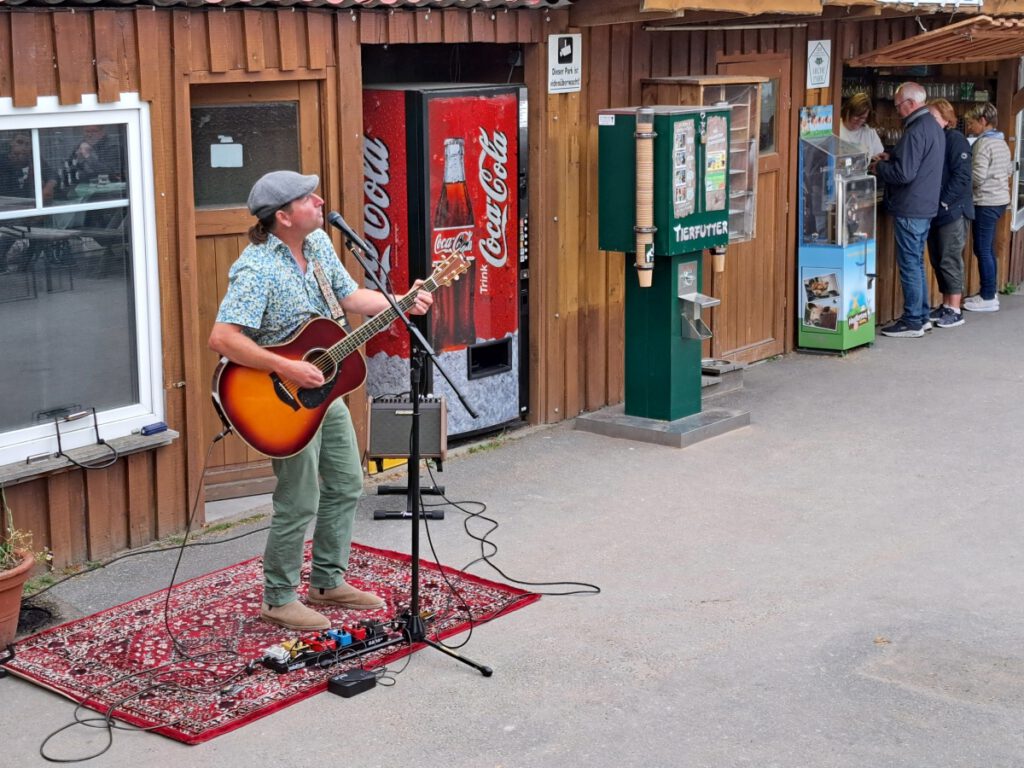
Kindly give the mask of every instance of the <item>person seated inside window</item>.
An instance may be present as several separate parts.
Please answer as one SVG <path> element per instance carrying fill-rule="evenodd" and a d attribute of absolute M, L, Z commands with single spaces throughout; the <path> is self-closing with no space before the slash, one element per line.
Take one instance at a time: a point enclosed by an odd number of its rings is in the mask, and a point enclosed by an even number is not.
<path fill-rule="evenodd" d="M 0 195 L 9 198 L 21 198 L 24 202 L 19 201 L 11 207 L 24 208 L 35 207 L 35 167 L 31 135 L 26 132 L 8 132 L 9 137 L 0 153 Z M 57 183 L 57 175 L 44 166 L 43 171 L 42 195 L 44 203 L 52 200 Z"/>
<path fill-rule="evenodd" d="M 106 125 L 98 124 L 82 127 L 82 138 L 76 145 L 65 164 L 65 183 L 70 189 L 81 183 L 96 183 L 119 182 L 125 179 L 122 148 L 118 137 Z"/>

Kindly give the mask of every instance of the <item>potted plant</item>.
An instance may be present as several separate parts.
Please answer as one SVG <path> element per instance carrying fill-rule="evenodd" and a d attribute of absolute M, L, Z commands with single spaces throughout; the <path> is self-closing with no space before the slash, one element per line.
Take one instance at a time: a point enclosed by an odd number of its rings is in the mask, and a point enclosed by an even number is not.
<path fill-rule="evenodd" d="M 30 546 L 31 536 L 25 532 L 15 529 L 12 511 L 6 503 L 6 499 L 0 496 L 3 513 L 3 525 L 0 529 L 0 653 L 12 642 L 17 632 L 23 588 L 31 573 L 35 560 Z"/>

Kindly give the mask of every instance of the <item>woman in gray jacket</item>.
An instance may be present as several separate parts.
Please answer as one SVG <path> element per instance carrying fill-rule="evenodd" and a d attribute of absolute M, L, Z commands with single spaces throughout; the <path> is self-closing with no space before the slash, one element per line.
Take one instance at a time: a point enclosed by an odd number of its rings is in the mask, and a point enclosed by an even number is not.
<path fill-rule="evenodd" d="M 980 280 L 980 294 L 964 299 L 963 306 L 965 310 L 980 312 L 994 312 L 1000 310 L 997 293 L 997 268 L 993 245 L 997 223 L 1010 202 L 1009 181 L 1013 171 L 1011 153 L 1002 133 L 994 128 L 998 117 L 996 107 L 989 102 L 971 107 L 964 116 L 968 136 L 977 137 L 972 150 L 972 180 L 975 215 L 973 234 L 974 251 L 978 261 Z"/>

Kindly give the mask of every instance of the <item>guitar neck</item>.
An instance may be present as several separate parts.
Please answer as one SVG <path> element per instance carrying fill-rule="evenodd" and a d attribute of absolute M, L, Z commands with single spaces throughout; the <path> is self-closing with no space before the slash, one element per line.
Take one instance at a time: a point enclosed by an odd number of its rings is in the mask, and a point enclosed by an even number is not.
<path fill-rule="evenodd" d="M 329 352 L 339 360 L 347 356 L 363 345 L 374 336 L 387 329 L 398 316 L 394 307 L 390 307 L 367 321 L 357 328 L 349 335 L 330 348 Z M 416 293 L 411 293 L 396 301 L 404 314 L 415 305 Z M 432 275 L 420 286 L 420 290 L 432 293 L 439 287 Z"/>

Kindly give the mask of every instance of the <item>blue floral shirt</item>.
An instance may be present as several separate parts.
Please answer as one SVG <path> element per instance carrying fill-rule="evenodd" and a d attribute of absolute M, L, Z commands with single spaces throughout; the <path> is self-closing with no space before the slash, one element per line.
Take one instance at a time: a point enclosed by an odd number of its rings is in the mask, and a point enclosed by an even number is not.
<path fill-rule="evenodd" d="M 304 323 L 314 316 L 332 316 L 317 282 L 312 265 L 318 261 L 338 298 L 343 299 L 355 291 L 358 286 L 339 261 L 329 237 L 324 230 L 316 230 L 307 237 L 303 245 L 303 253 L 308 263 L 305 275 L 301 272 L 288 247 L 272 233 L 265 244 L 249 244 L 229 270 L 229 286 L 218 311 L 216 322 L 240 325 L 246 335 L 261 346 L 280 343 L 288 338 Z"/>

